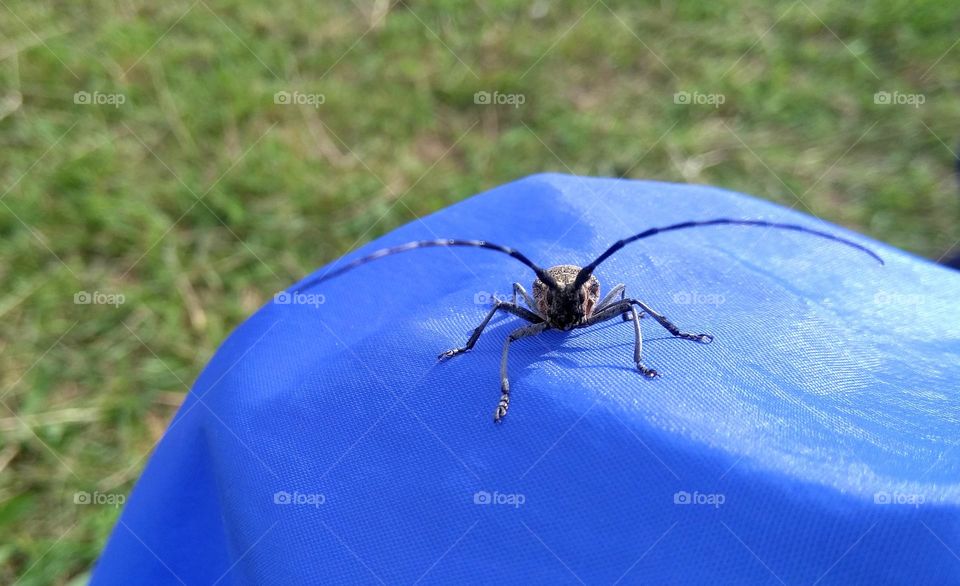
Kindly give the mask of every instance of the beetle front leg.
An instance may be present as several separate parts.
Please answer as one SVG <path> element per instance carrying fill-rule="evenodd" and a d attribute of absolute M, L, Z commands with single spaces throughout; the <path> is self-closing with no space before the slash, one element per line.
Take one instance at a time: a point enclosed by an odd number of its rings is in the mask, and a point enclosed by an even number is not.
<path fill-rule="evenodd" d="M 525 326 L 513 331 L 506 339 L 503 347 L 500 370 L 501 388 L 501 397 L 494 415 L 494 422 L 500 422 L 507 412 L 509 406 L 510 392 L 507 370 L 508 356 L 510 344 L 515 341 L 523 338 L 538 334 L 550 327 L 546 322 Z"/>
<path fill-rule="evenodd" d="M 543 321 L 539 316 L 524 308 L 508 302 L 502 301 L 496 301 L 493 307 L 478 327 L 474 329 L 468 341 L 464 347 L 456 348 L 445 351 L 438 355 L 438 360 L 442 361 L 468 351 L 473 348 L 486 326 L 498 310 L 506 311 L 534 323 L 539 323 Z"/>
<path fill-rule="evenodd" d="M 614 306 L 616 296 L 619 294 L 621 302 L 625 300 L 625 284 L 618 284 L 611 289 L 602 299 L 594 310 L 595 312 L 599 312 L 606 308 Z M 623 320 L 626 321 L 631 319 L 631 312 L 623 313 Z M 642 318 L 644 314 L 641 311 L 639 317 Z"/>
<path fill-rule="evenodd" d="M 635 332 L 635 341 L 634 360 L 637 368 L 646 378 L 654 378 L 658 376 L 658 372 L 643 365 L 641 361 L 642 345 L 642 336 L 638 313 L 637 311 L 631 310 L 632 311 L 622 313 L 625 317 L 631 313 Z"/>
<path fill-rule="evenodd" d="M 516 282 L 513 285 L 513 292 L 512 303 L 517 306 L 517 294 L 521 295 L 528 308 L 535 312 L 537 311 L 537 307 L 535 301 L 520 283 Z"/>
<path fill-rule="evenodd" d="M 637 370 L 644 376 L 648 378 L 654 378 L 660 375 L 656 370 L 647 367 L 641 362 L 642 348 L 642 334 L 639 321 L 639 316 L 640 312 L 635 311 L 630 303 L 626 301 L 622 301 L 616 303 L 597 313 L 592 316 L 577 328 L 583 328 L 615 318 L 618 316 L 624 316 L 624 319 L 632 319 L 634 324 L 635 337 L 634 360 Z"/>

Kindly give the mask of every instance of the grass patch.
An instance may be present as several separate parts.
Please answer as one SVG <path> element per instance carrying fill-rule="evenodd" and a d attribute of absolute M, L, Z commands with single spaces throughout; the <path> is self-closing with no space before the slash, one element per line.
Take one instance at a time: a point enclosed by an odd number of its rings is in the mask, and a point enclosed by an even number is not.
<path fill-rule="evenodd" d="M 956 245 L 960 209 L 952 171 L 960 85 L 955 11 L 940 1 L 875 0 L 853 5 L 826 2 L 600 3 L 545 2 L 437 3 L 261 3 L 221 0 L 174 4 L 93 0 L 82 4 L 11 3 L 0 9 L 0 277 L 5 285 L 0 294 L 0 504 L 0 583 L 45 584 L 82 583 L 118 516 L 117 507 L 74 504 L 75 491 L 127 494 L 191 382 L 229 331 L 287 284 L 366 240 L 479 191 L 536 172 L 548 170 L 711 184 L 751 193 L 856 229 L 934 260 Z M 475 104 L 478 90 L 525 96 L 520 107 Z M 75 293 L 123 294 L 122 305 L 74 304 Z M 920 106 L 874 103 L 878 91 L 924 96 Z M 723 96 L 723 104 L 675 104 L 678 93 Z M 299 105 L 274 103 L 278 91 L 309 103 Z"/>

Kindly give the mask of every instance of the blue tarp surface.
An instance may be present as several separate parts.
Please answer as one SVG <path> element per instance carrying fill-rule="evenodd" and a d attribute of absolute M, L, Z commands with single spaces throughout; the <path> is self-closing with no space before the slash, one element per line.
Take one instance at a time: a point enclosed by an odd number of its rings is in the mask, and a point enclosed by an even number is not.
<path fill-rule="evenodd" d="M 515 280 L 530 288 L 533 274 L 508 256 L 480 249 L 426 249 L 381 259 L 282 303 L 269 303 L 234 332 L 203 371 L 142 474 L 95 569 L 93 584 L 545 583 L 878 584 L 960 583 L 960 302 L 960 274 L 802 213 L 736 193 L 708 187 L 547 174 L 512 182 L 395 230 L 346 257 L 415 239 L 475 238 L 516 247 L 541 265 L 586 264 L 614 241 L 653 226 L 723 216 L 799 223 L 854 239 L 883 255 L 886 267 L 852 248 L 804 234 L 739 227 L 714 227 L 665 234 L 633 245 L 614 255 L 597 273 L 604 291 L 618 283 L 687 330 L 715 334 L 710 346 L 673 338 L 649 317 L 642 320 L 645 362 L 663 375 L 647 381 L 632 367 L 633 324 L 617 320 L 571 334 L 551 332 L 513 344 L 510 359 L 512 403 L 503 425 L 491 421 L 499 396 L 498 370 L 503 339 L 525 321 L 506 315 L 495 318 L 473 351 L 438 365 L 437 353 L 463 344 L 489 308 L 491 295 L 507 296 Z"/>

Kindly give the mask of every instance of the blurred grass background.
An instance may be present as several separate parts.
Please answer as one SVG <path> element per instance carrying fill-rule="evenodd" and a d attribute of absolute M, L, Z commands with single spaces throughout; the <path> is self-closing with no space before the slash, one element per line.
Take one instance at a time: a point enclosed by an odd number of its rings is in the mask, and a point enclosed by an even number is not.
<path fill-rule="evenodd" d="M 0 583 L 45 584 L 83 583 L 120 510 L 110 505 L 74 504 L 76 492 L 126 495 L 193 379 L 232 328 L 298 277 L 379 234 L 480 191 L 534 172 L 546 170 L 712 184 L 758 195 L 841 224 L 935 260 L 956 246 L 960 208 L 952 170 L 960 99 L 958 7 L 932 0 L 686 2 L 388 2 L 380 0 L 329 3 L 202 0 L 191 2 L 3 2 L 0 13 L 0 367 Z M 478 90 L 523 95 L 521 106 L 475 104 Z M 80 291 L 124 295 L 123 305 L 75 304 Z M 675 103 L 676 92 L 724 96 L 720 106 Z M 923 97 L 923 104 L 877 104 L 876 91 Z M 320 105 L 275 103 L 276 92 L 324 97 Z M 78 91 L 92 99 L 125 103 L 74 103 Z"/>

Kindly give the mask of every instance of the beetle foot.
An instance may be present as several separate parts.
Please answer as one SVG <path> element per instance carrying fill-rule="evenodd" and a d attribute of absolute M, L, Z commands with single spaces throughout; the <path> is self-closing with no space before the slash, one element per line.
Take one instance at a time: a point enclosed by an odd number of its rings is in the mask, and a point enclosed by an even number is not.
<path fill-rule="evenodd" d="M 506 414 L 509 406 L 509 393 L 503 393 L 500 400 L 495 412 L 494 417 L 494 423 L 500 423 L 502 419 Z"/>
<path fill-rule="evenodd" d="M 464 348 L 455 348 L 443 352 L 438 355 L 438 361 L 443 361 L 463 353 L 468 350 Z"/>
<path fill-rule="evenodd" d="M 648 379 L 652 379 L 660 376 L 656 370 L 649 368 L 640 363 L 637 363 L 637 368 L 640 373 Z"/>

